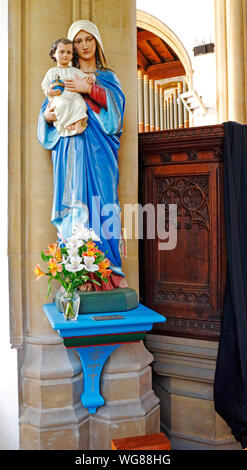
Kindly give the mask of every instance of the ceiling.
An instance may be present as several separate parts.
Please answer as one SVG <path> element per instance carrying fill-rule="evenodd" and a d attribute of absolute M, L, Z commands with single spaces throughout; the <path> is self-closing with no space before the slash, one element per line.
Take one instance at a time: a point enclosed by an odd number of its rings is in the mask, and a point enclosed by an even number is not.
<path fill-rule="evenodd" d="M 141 69 L 149 75 L 149 78 L 157 80 L 167 78 L 178 76 L 185 75 L 185 70 L 181 62 L 176 54 L 161 38 L 150 32 L 141 28 L 137 28 L 137 63 L 138 69 Z"/>

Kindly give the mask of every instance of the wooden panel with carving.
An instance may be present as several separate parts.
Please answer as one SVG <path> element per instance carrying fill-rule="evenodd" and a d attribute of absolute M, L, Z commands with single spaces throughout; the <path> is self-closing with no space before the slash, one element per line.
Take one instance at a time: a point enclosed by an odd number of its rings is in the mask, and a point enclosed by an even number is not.
<path fill-rule="evenodd" d="M 140 243 L 140 287 L 141 299 L 144 304 L 165 315 L 167 319 L 166 323 L 156 326 L 153 333 L 215 340 L 219 338 L 220 322 L 224 293 L 226 262 L 223 208 L 223 160 L 224 129 L 222 125 L 167 131 L 139 134 L 140 176 L 140 201 L 143 206 L 148 203 L 154 204 L 156 211 L 156 238 L 147 238 L 149 221 L 147 215 L 144 219 L 144 238 Z M 169 231 L 168 204 L 177 204 L 177 244 L 173 250 L 161 250 L 157 230 L 157 224 L 163 224 Z M 157 221 L 157 204 L 165 204 L 166 211 L 163 215 L 164 220 Z"/>

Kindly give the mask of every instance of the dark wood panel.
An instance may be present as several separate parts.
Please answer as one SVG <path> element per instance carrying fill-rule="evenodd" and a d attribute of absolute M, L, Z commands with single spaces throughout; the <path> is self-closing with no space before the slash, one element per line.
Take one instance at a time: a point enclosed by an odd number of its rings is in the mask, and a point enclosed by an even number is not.
<path fill-rule="evenodd" d="M 207 126 L 195 128 L 152 133 L 139 135 L 140 174 L 140 202 L 144 205 L 151 202 L 157 208 L 159 204 L 165 204 L 168 209 L 168 204 L 177 204 L 177 246 L 172 250 L 159 250 L 158 233 L 154 239 L 147 239 L 147 216 L 144 222 L 144 238 L 140 243 L 140 290 L 143 303 L 166 316 L 168 320 L 162 325 L 156 326 L 153 332 L 173 335 L 218 340 L 225 282 L 226 260 L 223 207 L 223 158 L 224 130 L 223 126 Z M 158 222 L 165 223 L 168 231 L 168 220 Z"/>

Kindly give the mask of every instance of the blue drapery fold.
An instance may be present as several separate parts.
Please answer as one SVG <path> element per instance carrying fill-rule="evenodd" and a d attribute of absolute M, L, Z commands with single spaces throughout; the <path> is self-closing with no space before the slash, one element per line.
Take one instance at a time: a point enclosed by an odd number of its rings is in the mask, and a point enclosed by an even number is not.
<path fill-rule="evenodd" d="M 115 272 L 123 275 L 121 268 L 121 260 L 119 250 L 119 241 L 121 232 L 120 207 L 117 192 L 119 177 L 118 156 L 125 104 L 125 98 L 119 81 L 113 72 L 105 70 L 96 72 L 96 84 L 105 89 L 107 97 L 107 112 L 103 107 L 98 115 L 88 105 L 88 126 L 82 134 L 71 137 L 60 137 L 53 125 L 46 124 L 44 114 L 48 101 L 44 101 L 40 112 L 38 124 L 38 140 L 43 147 L 52 151 L 54 194 L 51 221 L 66 240 L 71 234 L 73 223 L 81 223 L 94 229 L 101 240 L 100 249 L 106 253 L 112 268 Z"/>

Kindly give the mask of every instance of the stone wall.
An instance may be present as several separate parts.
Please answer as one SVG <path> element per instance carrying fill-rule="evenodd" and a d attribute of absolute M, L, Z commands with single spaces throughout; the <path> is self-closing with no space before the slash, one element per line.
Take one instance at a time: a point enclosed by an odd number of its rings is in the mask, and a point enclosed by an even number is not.
<path fill-rule="evenodd" d="M 97 24 L 101 33 L 106 55 L 123 85 L 127 103 L 119 159 L 120 173 L 119 196 L 121 205 L 137 202 L 138 192 L 137 123 L 136 42 L 136 0 L 74 0 L 9 0 L 10 37 L 9 44 L 9 57 L 10 61 L 9 78 L 10 87 L 9 100 L 9 231 L 11 338 L 12 345 L 19 348 L 20 445 L 21 449 L 109 449 L 111 438 L 159 431 L 159 401 L 152 391 L 150 362 L 153 356 L 145 350 L 142 342 L 123 346 L 113 353 L 103 372 L 102 391 L 106 398 L 106 403 L 94 416 L 90 416 L 79 400 L 82 387 L 82 371 L 79 359 L 74 351 L 67 351 L 45 317 L 42 306 L 46 301 L 47 282 L 44 278 L 37 283 L 32 269 L 40 259 L 40 251 L 56 239 L 56 231 L 50 222 L 53 188 L 51 155 L 38 144 L 36 133 L 39 109 L 43 99 L 40 83 L 47 69 L 51 66 L 48 54 L 50 46 L 56 38 L 65 36 L 71 23 L 80 18 L 91 20 Z M 137 239 L 128 242 L 128 257 L 123 266 L 129 285 L 138 291 L 138 250 Z"/>

